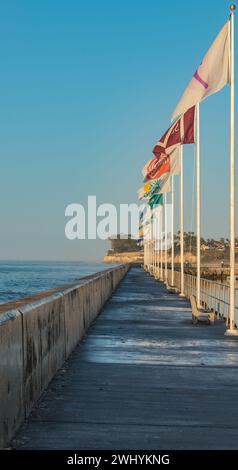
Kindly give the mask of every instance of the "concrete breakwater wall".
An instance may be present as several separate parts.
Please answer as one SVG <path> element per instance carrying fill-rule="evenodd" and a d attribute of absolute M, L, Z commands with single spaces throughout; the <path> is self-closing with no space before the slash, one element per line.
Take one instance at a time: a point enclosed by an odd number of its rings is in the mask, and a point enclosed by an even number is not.
<path fill-rule="evenodd" d="M 128 270 L 130 265 L 121 265 L 83 279 L 60 290 L 56 288 L 51 294 L 34 296 L 26 303 L 22 300 L 11 304 L 11 308 L 4 312 L 0 313 L 0 449 L 7 445 L 19 426 L 30 412 L 32 408 L 57 371 L 68 357 L 85 333 Z"/>

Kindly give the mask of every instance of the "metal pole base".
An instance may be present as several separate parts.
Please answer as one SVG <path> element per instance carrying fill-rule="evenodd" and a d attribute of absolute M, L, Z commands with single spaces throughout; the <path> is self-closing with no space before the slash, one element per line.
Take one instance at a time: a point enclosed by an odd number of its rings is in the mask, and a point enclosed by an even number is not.
<path fill-rule="evenodd" d="M 173 286 L 168 285 L 167 287 L 168 293 L 173 294 L 177 293 L 177 291 L 175 287 Z"/>
<path fill-rule="evenodd" d="M 225 333 L 225 336 L 233 336 L 238 337 L 238 329 L 236 328 L 234 329 L 227 329 Z"/>

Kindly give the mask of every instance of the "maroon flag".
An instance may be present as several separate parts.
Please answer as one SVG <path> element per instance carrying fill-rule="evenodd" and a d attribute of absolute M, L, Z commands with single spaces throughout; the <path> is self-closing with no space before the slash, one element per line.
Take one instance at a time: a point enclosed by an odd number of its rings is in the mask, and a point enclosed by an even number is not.
<path fill-rule="evenodd" d="M 195 132 L 194 128 L 195 120 L 195 106 L 193 106 L 180 117 L 166 132 L 160 140 L 156 145 L 153 150 L 154 155 L 158 158 L 162 153 L 170 154 L 174 147 L 181 144 L 190 144 L 195 143 Z"/>

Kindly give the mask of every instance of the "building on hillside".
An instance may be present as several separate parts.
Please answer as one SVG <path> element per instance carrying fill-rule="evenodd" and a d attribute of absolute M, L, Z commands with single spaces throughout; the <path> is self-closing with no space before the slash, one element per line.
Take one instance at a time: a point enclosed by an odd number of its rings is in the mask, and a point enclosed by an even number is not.
<path fill-rule="evenodd" d="M 118 234 L 109 238 L 111 244 L 111 248 L 108 253 L 113 253 L 132 252 L 138 252 L 143 250 L 143 248 L 138 244 L 138 240 L 131 237 L 133 236 L 130 235 Z"/>

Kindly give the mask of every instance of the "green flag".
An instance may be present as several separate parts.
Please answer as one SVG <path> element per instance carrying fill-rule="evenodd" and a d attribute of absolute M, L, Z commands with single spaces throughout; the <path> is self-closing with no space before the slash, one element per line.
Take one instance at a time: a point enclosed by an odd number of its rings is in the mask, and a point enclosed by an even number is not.
<path fill-rule="evenodd" d="M 153 196 L 152 196 L 149 201 L 148 203 L 149 205 L 152 209 L 157 206 L 159 205 L 163 205 L 164 203 L 164 195 L 162 194 L 157 194 Z"/>

